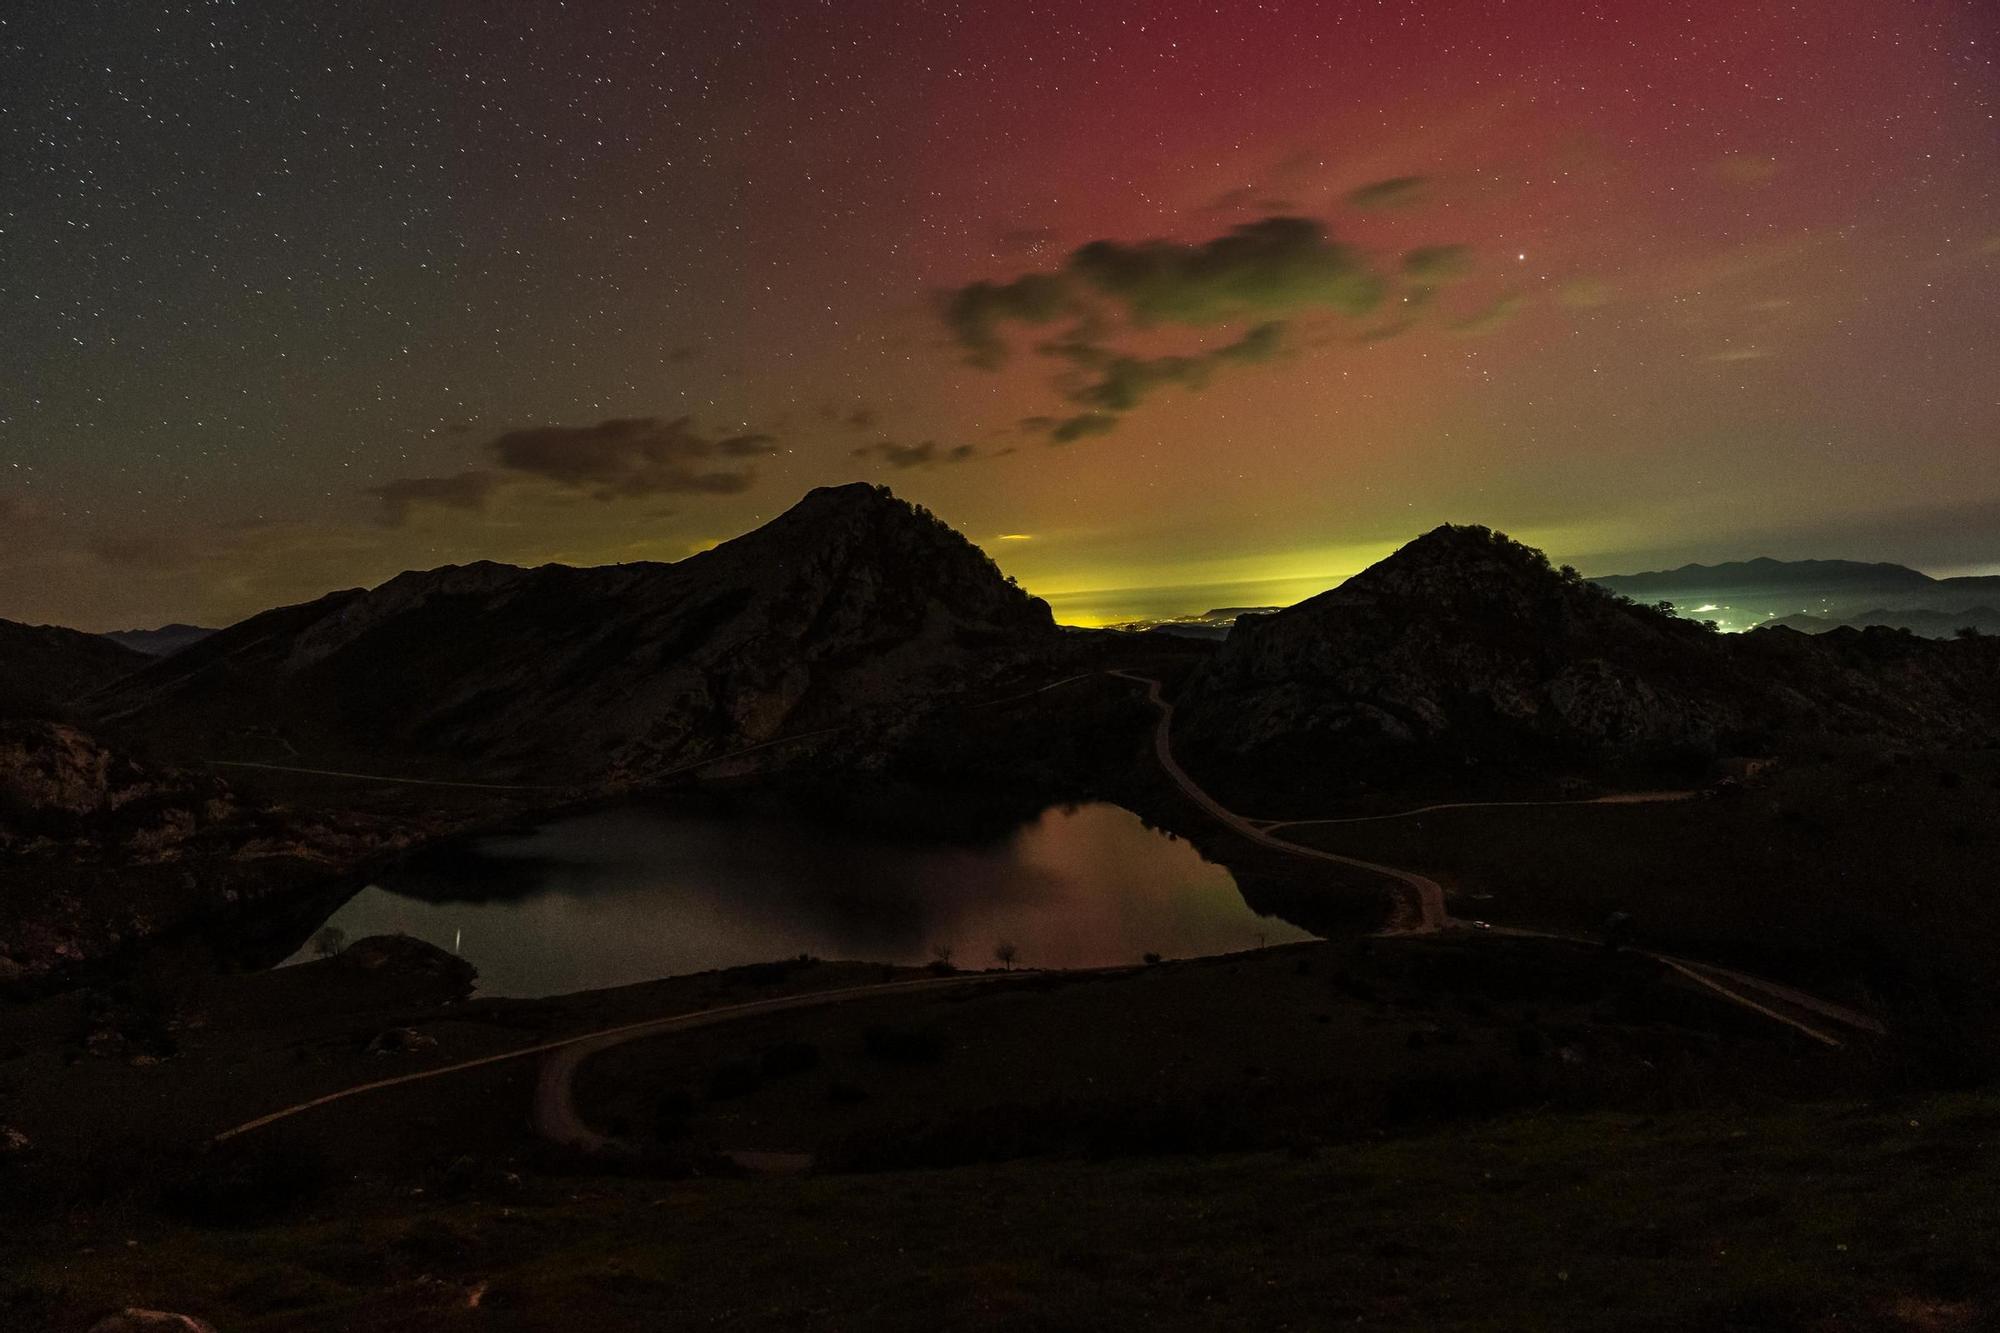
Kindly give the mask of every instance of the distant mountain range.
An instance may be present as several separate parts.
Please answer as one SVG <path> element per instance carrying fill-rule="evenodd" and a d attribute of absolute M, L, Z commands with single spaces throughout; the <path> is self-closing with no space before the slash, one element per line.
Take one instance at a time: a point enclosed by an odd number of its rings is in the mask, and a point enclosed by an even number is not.
<path fill-rule="evenodd" d="M 1714 565 L 1690 564 L 1673 570 L 1595 577 L 1591 582 L 1640 602 L 1672 601 L 1680 613 L 1697 619 L 1715 619 L 1724 629 L 1743 630 L 1778 621 L 1810 632 L 1842 624 L 1891 626 L 1941 638 L 1969 623 L 1984 629 L 2000 600 L 2000 576 L 1937 578 L 1901 565 L 1834 560 L 1784 561 L 1760 558 Z M 1989 619 L 1982 623 L 1976 616 L 1982 611 Z"/>
<path fill-rule="evenodd" d="M 201 640 L 216 632 L 212 629 L 179 623 L 173 623 L 153 629 L 135 629 L 105 632 L 102 637 L 149 656 L 166 656 Z"/>

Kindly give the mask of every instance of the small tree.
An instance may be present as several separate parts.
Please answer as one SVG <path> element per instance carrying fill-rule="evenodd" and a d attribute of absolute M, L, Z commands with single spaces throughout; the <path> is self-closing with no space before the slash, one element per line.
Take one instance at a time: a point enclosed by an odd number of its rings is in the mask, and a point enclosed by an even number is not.
<path fill-rule="evenodd" d="M 1018 948 L 1012 941 L 1002 940 L 995 945 L 994 952 L 994 957 L 1006 970 L 1011 970 L 1018 957 Z"/>
<path fill-rule="evenodd" d="M 322 958 L 334 956 L 343 950 L 347 942 L 347 934 L 341 927 L 328 925 L 321 928 L 313 937 L 312 944 L 316 956 Z"/>
<path fill-rule="evenodd" d="M 933 966 L 936 970 L 945 971 L 952 970 L 952 962 L 954 951 L 953 946 L 947 943 L 942 943 L 934 946 L 932 950 Z"/>
<path fill-rule="evenodd" d="M 1963 640 L 1976 639 L 1982 637 L 1982 631 L 1978 626 L 1969 624 L 1959 627 L 1955 632 L 1956 637 Z"/>

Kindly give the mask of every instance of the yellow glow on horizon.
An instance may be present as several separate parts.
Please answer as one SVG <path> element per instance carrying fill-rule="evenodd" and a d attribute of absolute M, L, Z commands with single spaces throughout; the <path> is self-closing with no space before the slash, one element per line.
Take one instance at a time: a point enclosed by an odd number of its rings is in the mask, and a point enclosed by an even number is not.
<path fill-rule="evenodd" d="M 1010 570 L 1029 591 L 1049 602 L 1060 623 L 1087 628 L 1176 615 L 1191 615 L 1226 606 L 1289 606 L 1332 588 L 1397 551 L 1405 541 L 1340 544 L 1199 559 L 1058 568 L 1042 573 L 1020 569 Z M 1514 531 L 1509 534 L 1531 546 L 1554 552 L 1552 563 L 1563 564 L 1562 552 L 1594 549 L 1613 535 L 1613 524 L 1590 524 Z"/>

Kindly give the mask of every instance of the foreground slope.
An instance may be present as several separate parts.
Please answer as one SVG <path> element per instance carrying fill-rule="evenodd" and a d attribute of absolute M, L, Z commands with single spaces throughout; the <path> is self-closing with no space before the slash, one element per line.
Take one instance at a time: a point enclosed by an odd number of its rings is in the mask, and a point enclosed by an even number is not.
<path fill-rule="evenodd" d="M 685 762 L 789 735 L 898 713 L 927 698 L 946 695 L 1039 649 L 1055 632 L 1047 606 L 1013 586 L 974 545 L 881 487 L 853 485 L 816 490 L 765 527 L 677 563 L 523 569 L 488 563 L 404 574 L 373 590 L 338 592 L 311 604 L 275 610 L 214 635 L 122 683 L 95 702 L 104 718 L 156 749 L 186 755 L 300 762 L 362 758 L 566 779 L 643 780 Z"/>
<path fill-rule="evenodd" d="M 150 660 L 143 654 L 99 636 L 56 626 L 33 626 L 0 619 L 0 715 L 42 716 L 62 711 L 79 696 L 142 668 Z"/>

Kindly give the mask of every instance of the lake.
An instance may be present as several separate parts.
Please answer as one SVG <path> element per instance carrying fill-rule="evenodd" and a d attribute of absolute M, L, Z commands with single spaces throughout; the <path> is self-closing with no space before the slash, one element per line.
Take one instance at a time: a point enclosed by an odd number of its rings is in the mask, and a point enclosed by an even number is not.
<path fill-rule="evenodd" d="M 1020 967 L 1081 967 L 1135 963 L 1147 952 L 1170 958 L 1222 953 L 1311 938 L 1305 931 L 1249 909 L 1229 872 L 1117 805 L 1089 804 L 1047 810 L 1005 837 L 974 845 L 898 843 L 799 822 L 632 805 L 565 818 L 528 832 L 489 836 L 419 859 L 360 891 L 327 920 L 352 939 L 399 931 L 461 954 L 478 967 L 480 994 L 525 997 L 553 995 L 804 954 L 905 964 L 929 963 L 943 947 L 960 968 L 990 967 L 1003 940 L 1016 946 Z"/>

